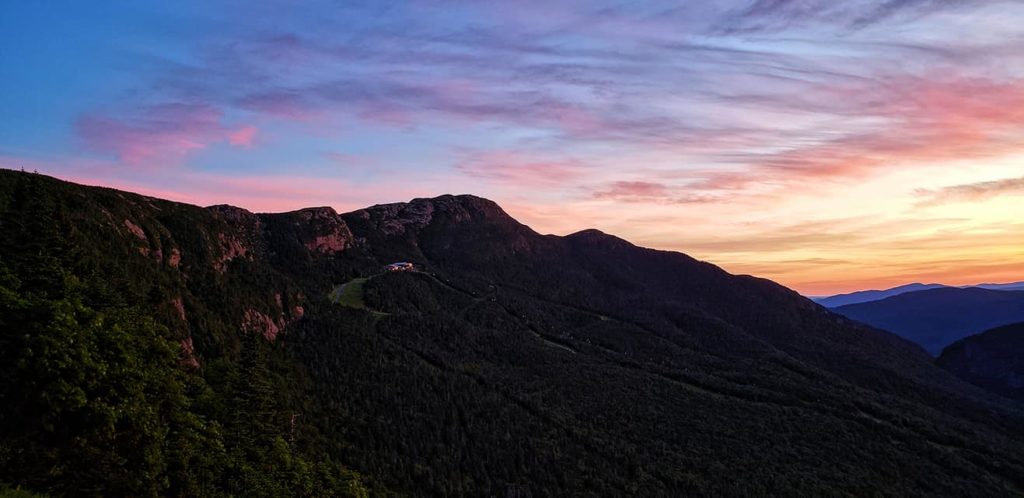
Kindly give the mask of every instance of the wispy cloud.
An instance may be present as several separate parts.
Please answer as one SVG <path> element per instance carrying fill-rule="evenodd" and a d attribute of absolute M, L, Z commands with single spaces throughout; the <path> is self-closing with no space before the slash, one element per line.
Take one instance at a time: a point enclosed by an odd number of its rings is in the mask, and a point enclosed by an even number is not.
<path fill-rule="evenodd" d="M 516 187 L 534 188 L 539 186 L 564 185 L 578 181 L 586 175 L 587 169 L 585 165 L 576 160 L 535 157 L 518 152 L 505 150 L 493 150 L 484 152 L 472 152 L 463 154 L 463 158 L 454 166 L 457 170 L 471 177 L 483 179 Z"/>
<path fill-rule="evenodd" d="M 139 164 L 148 161 L 176 158 L 205 147 L 223 133 L 220 123 L 223 111 L 207 105 L 174 103 L 143 107 L 129 116 L 115 116 L 99 114 L 86 114 L 76 122 L 76 130 L 89 150 L 111 154 L 130 164 Z"/>
<path fill-rule="evenodd" d="M 747 7 L 738 9 L 726 17 L 720 28 L 725 32 L 743 32 L 747 33 L 785 30 L 809 23 L 830 24 L 850 29 L 861 29 L 881 23 L 892 22 L 906 22 L 925 16 L 955 9 L 976 8 L 987 3 L 996 3 L 1000 0 L 982 0 L 968 3 L 952 0 L 854 0 L 842 2 L 834 2 L 826 0 L 756 0 Z"/>
<path fill-rule="evenodd" d="M 224 112 L 219 108 L 204 104 L 180 103 L 165 103 L 137 108 L 126 114 L 106 114 L 92 113 L 81 116 L 75 123 L 75 129 L 86 150 L 112 155 L 130 166 L 154 166 L 172 164 L 189 154 L 201 150 L 214 143 L 226 141 L 232 145 L 243 147 L 251 147 L 257 131 L 255 127 L 248 125 L 232 130 L 222 124 Z"/>
<path fill-rule="evenodd" d="M 594 198 L 629 203 L 682 204 L 697 204 L 715 202 L 717 198 L 707 195 L 691 194 L 684 188 L 646 181 L 616 181 L 596 191 L 592 194 Z"/>
<path fill-rule="evenodd" d="M 949 203 L 976 201 L 998 196 L 1009 195 L 1019 195 L 1024 196 L 1024 177 L 1018 177 L 949 186 L 936 189 L 915 189 L 915 195 L 925 198 L 918 205 L 927 206 Z"/>

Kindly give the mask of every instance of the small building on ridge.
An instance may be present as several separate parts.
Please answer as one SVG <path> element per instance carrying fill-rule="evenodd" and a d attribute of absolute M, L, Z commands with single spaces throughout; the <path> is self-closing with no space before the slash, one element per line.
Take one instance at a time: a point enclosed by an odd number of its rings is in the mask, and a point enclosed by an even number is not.
<path fill-rule="evenodd" d="M 409 262 L 395 262 L 384 267 L 385 271 L 393 272 L 394 271 L 407 271 L 415 269 L 414 265 Z"/>

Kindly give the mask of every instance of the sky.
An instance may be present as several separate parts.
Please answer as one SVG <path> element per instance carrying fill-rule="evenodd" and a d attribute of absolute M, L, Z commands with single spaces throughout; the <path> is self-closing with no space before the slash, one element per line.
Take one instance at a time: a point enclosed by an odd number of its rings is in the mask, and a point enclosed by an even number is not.
<path fill-rule="evenodd" d="M 684 2 L 432 0 L 284 1 L 3 1 L 0 13 L 0 167 L 33 170 L 72 181 L 113 187 L 201 205 L 229 203 L 255 211 L 282 211 L 327 204 L 341 211 L 447 193 L 470 193 L 495 200 L 513 216 L 542 233 L 566 234 L 592 227 L 653 248 L 682 251 L 731 271 L 770 278 L 811 296 L 918 282 L 964 283 L 1024 281 L 1024 2 L 985 0 L 708 0 Z"/>

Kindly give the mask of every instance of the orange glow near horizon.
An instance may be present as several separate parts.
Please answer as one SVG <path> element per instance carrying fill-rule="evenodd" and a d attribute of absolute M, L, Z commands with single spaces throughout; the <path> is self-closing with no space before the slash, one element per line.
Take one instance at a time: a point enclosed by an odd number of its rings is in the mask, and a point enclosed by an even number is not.
<path fill-rule="evenodd" d="M 642 246 L 679 251 L 716 264 L 735 274 L 749 274 L 773 280 L 807 295 L 828 295 L 867 289 L 882 289 L 913 282 L 964 285 L 1024 281 L 1024 187 L 1024 160 L 1015 156 L 989 162 L 985 167 L 970 167 L 958 162 L 922 165 L 854 179 L 814 182 L 782 195 L 733 196 L 728 202 L 705 202 L 689 205 L 646 203 L 619 204 L 597 200 L 561 205 L 540 206 L 510 205 L 509 212 L 543 233 L 568 233 L 591 225 Z"/>

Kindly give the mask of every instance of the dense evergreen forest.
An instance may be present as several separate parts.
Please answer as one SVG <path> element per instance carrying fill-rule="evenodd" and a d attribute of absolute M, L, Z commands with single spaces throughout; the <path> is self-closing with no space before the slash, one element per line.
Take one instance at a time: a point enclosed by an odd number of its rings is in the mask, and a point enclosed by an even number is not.
<path fill-rule="evenodd" d="M 938 365 L 967 381 L 988 390 L 1019 401 L 1024 401 L 1024 322 L 999 327 L 959 340 L 943 350 L 937 361 Z"/>
<path fill-rule="evenodd" d="M 255 214 L 227 206 L 202 208 L 106 189 L 80 186 L 33 174 L 0 171 L 0 494 L 103 496 L 418 496 L 943 495 L 947 496 L 1024 494 L 1024 411 L 1019 403 L 983 391 L 938 368 L 924 351 L 907 341 L 844 319 L 769 281 L 730 274 L 681 254 L 644 249 L 593 230 L 561 237 L 538 235 L 483 198 L 450 196 L 377 206 L 341 215 L 326 207 L 279 214 Z M 414 271 L 382 272 L 384 264 L 413 261 Z"/>
<path fill-rule="evenodd" d="M 303 374 L 281 346 L 256 335 L 240 333 L 224 312 L 260 300 L 261 288 L 282 281 L 266 269 L 239 269 L 237 278 L 245 282 L 217 281 L 183 255 L 182 263 L 195 273 L 177 272 L 153 258 L 146 245 L 131 244 L 118 234 L 135 230 L 124 223 L 116 229 L 108 224 L 110 217 L 134 219 L 154 234 L 155 253 L 176 228 L 175 254 L 201 254 L 202 237 L 219 227 L 192 226 L 214 219 L 201 209 L 164 203 L 142 207 L 143 198 L 128 198 L 110 191 L 86 191 L 39 176 L 3 171 L 0 193 L 2 245 L 0 256 L 0 379 L 0 480 L 24 489 L 61 496 L 364 496 L 367 489 L 359 474 L 330 459 L 305 424 L 298 435 L 290 431 L 290 415 L 305 404 Z M 205 352 L 202 362 L 185 354 L 189 348 Z M 181 303 L 187 310 L 187 325 L 173 303 Z M 158 214 L 151 220 L 138 215 L 146 207 Z M 211 299 L 206 303 L 198 302 L 197 294 Z"/>

